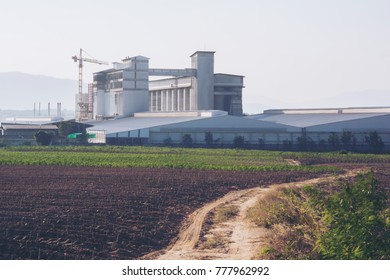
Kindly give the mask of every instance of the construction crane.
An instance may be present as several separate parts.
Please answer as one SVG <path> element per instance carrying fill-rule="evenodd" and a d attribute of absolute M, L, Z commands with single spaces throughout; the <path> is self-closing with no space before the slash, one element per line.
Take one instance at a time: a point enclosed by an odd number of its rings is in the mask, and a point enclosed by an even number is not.
<path fill-rule="evenodd" d="M 77 100 L 78 108 L 78 116 L 76 116 L 79 121 L 82 120 L 82 113 L 84 112 L 88 112 L 87 104 L 83 101 L 83 93 L 82 89 L 83 81 L 82 75 L 83 69 L 83 62 L 95 63 L 98 64 L 103 65 L 107 65 L 110 63 L 103 61 L 102 61 L 95 59 L 87 58 L 83 57 L 83 53 L 87 54 L 88 56 L 93 57 L 90 55 L 82 49 L 80 47 L 80 51 L 79 56 L 73 56 L 72 58 L 75 62 L 79 62 L 78 67 L 79 65 L 79 78 L 78 95 Z"/>

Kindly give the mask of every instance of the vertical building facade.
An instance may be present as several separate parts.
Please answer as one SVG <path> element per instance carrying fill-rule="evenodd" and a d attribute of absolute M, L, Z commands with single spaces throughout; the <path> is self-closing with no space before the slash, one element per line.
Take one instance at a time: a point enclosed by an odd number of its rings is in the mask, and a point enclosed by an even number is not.
<path fill-rule="evenodd" d="M 181 69 L 149 69 L 149 59 L 143 56 L 129 57 L 125 59 L 120 63 L 114 63 L 114 68 L 94 73 L 93 92 L 88 103 L 93 104 L 93 111 L 91 115 L 93 119 L 113 118 L 130 116 L 138 112 L 171 112 L 209 110 L 223 110 L 232 115 L 242 116 L 242 102 L 243 76 L 227 74 L 214 74 L 214 52 L 199 51 L 191 55 L 191 68 Z M 149 80 L 150 76 L 161 77 L 156 80 Z"/>
<path fill-rule="evenodd" d="M 214 90 L 214 52 L 200 52 L 198 51 L 191 55 L 191 62 L 192 68 L 196 69 L 196 77 L 192 77 L 193 81 L 192 90 L 195 94 L 193 94 L 192 98 L 194 103 L 196 104 L 197 110 L 214 110 L 214 96 L 213 98 Z"/>
<path fill-rule="evenodd" d="M 243 114 L 242 103 L 242 91 L 244 86 L 243 81 L 244 77 L 242 76 L 226 74 L 214 74 L 214 109 L 228 112 L 229 115 L 241 116 Z"/>
<path fill-rule="evenodd" d="M 123 60 L 123 63 L 114 63 L 114 68 L 104 71 L 99 72 L 94 74 L 93 93 L 93 107 L 94 119 L 101 119 L 122 116 L 129 116 L 137 112 L 148 111 L 149 95 L 148 87 L 149 76 L 148 72 L 149 68 L 149 59 L 142 56 L 135 57 L 129 57 Z"/>

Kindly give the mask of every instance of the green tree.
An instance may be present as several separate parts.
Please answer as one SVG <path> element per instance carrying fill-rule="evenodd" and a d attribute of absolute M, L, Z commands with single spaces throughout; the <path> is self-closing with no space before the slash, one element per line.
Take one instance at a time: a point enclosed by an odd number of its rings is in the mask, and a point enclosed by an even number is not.
<path fill-rule="evenodd" d="M 284 141 L 283 139 L 282 146 L 283 150 L 286 150 L 287 151 L 292 149 L 293 145 L 292 141 L 291 141 L 287 139 L 285 139 Z"/>
<path fill-rule="evenodd" d="M 340 138 L 341 142 L 342 145 L 344 149 L 348 150 L 353 149 L 356 145 L 356 138 L 353 134 L 352 132 L 344 130 Z"/>
<path fill-rule="evenodd" d="M 72 141 L 81 144 L 86 144 L 88 140 L 88 136 L 86 130 L 85 125 L 81 123 L 77 123 L 69 121 L 65 121 L 61 122 L 57 125 L 58 129 L 59 138 L 67 144 L 69 142 L 68 137 L 69 134 L 77 133 L 81 133 L 81 135 L 78 135 L 75 141 Z"/>
<path fill-rule="evenodd" d="M 34 134 L 34 136 L 38 145 L 45 146 L 51 145 L 50 144 L 53 138 L 53 135 L 44 131 L 38 131 L 38 132 Z"/>
<path fill-rule="evenodd" d="M 340 145 L 340 141 L 339 137 L 337 133 L 331 133 L 328 138 L 328 142 L 329 146 L 333 149 L 339 149 Z"/>
<path fill-rule="evenodd" d="M 205 135 L 205 140 L 204 138 L 207 147 L 209 147 L 209 148 L 213 146 L 214 142 L 213 138 L 213 134 L 210 132 L 206 132 Z"/>
<path fill-rule="evenodd" d="M 244 136 L 236 136 L 233 141 L 233 146 L 236 148 L 244 148 L 245 144 L 245 140 Z"/>
<path fill-rule="evenodd" d="M 167 137 L 167 138 L 163 140 L 163 142 L 164 146 L 168 146 L 169 147 L 170 145 L 171 147 L 173 142 L 171 137 Z"/>
<path fill-rule="evenodd" d="M 189 134 L 185 134 L 182 136 L 182 140 L 181 142 L 184 147 L 192 147 L 193 143 L 193 140 L 191 135 Z"/>
<path fill-rule="evenodd" d="M 77 132 L 72 123 L 68 121 L 62 121 L 57 125 L 58 129 L 59 138 L 62 139 L 66 139 L 69 134 Z"/>
<path fill-rule="evenodd" d="M 321 139 L 318 144 L 318 147 L 323 150 L 326 149 L 327 145 L 327 144 L 326 140 L 322 139 Z"/>
<path fill-rule="evenodd" d="M 77 140 L 79 144 L 87 144 L 88 142 L 88 136 L 87 132 L 85 128 L 82 128 L 80 136 L 77 137 Z"/>
<path fill-rule="evenodd" d="M 265 142 L 263 138 L 258 138 L 258 148 L 260 149 L 264 149 L 265 147 Z"/>
<path fill-rule="evenodd" d="M 301 136 L 302 137 L 297 137 L 297 148 L 300 150 L 310 150 L 315 148 L 315 143 L 312 139 L 312 138 L 307 136 L 306 133 Z"/>
<path fill-rule="evenodd" d="M 373 172 L 368 173 L 358 175 L 357 180 L 355 184 L 347 183 L 342 187 L 341 191 L 331 196 L 325 205 L 323 221 L 328 230 L 321 235 L 317 243 L 317 249 L 322 256 L 327 259 L 390 259 L 390 212 L 387 203 L 386 195 L 377 187 L 377 182 L 374 178 Z"/>
<path fill-rule="evenodd" d="M 376 132 L 378 131 L 371 131 L 368 136 L 365 137 L 365 141 L 373 151 L 379 152 L 379 151 L 383 150 L 384 146 L 385 146 L 383 141 L 382 140 L 381 136 Z"/>

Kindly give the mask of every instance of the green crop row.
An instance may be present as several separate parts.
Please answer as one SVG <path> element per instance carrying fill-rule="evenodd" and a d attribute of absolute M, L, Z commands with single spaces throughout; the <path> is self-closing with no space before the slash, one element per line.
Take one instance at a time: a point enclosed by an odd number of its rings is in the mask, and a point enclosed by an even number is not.
<path fill-rule="evenodd" d="M 299 170 L 315 172 L 336 172 L 340 169 L 330 166 L 320 166 L 308 165 L 294 166 L 285 161 L 283 153 L 279 152 L 224 149 L 194 149 L 172 148 L 144 147 L 106 147 L 88 146 L 86 147 L 13 147 L 0 149 L 0 165 L 49 165 L 72 166 L 111 167 L 133 167 L 156 168 L 176 168 L 218 170 L 266 171 L 278 171 Z"/>
<path fill-rule="evenodd" d="M 149 154 L 171 154 L 190 155 L 225 156 L 242 157 L 246 159 L 251 158 L 257 160 L 270 161 L 274 162 L 276 161 L 281 162 L 285 158 L 295 158 L 299 160 L 317 159 L 318 160 L 330 160 L 342 162 L 356 161 L 365 162 L 390 162 L 390 154 L 370 154 L 346 152 L 347 153 L 333 152 L 292 152 L 278 151 L 256 150 L 234 149 L 225 149 L 183 148 L 161 147 L 131 146 L 11 146 L 3 149 L 9 151 L 18 151 L 31 152 L 35 151 L 40 152 L 67 152 L 88 153 L 92 152 L 103 153 L 126 153 Z"/>

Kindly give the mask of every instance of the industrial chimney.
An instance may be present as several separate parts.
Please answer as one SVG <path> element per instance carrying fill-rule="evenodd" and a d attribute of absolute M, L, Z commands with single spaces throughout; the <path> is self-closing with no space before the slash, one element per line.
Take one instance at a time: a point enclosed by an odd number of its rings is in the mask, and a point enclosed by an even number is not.
<path fill-rule="evenodd" d="M 61 117 L 61 103 L 58 102 L 57 105 L 57 117 Z"/>

